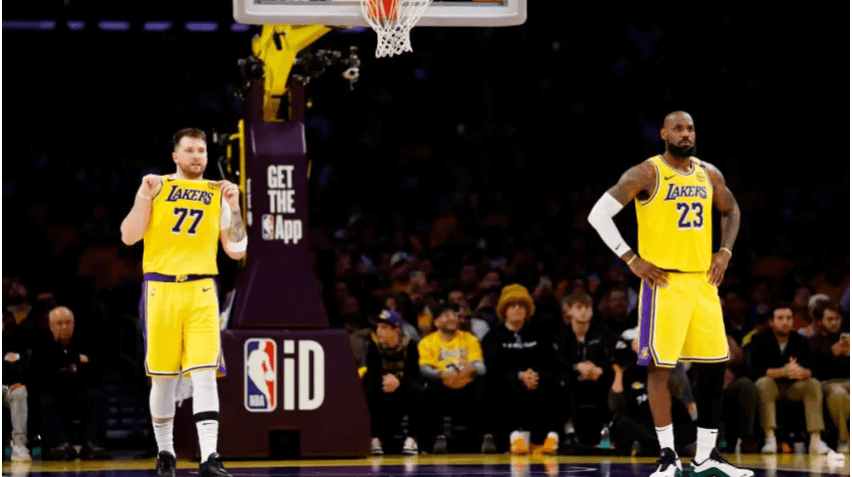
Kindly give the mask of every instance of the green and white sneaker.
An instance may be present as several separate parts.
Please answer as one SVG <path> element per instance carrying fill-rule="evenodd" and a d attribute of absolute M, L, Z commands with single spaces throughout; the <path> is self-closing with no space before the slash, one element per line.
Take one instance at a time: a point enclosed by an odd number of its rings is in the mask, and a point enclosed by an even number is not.
<path fill-rule="evenodd" d="M 754 477 L 754 472 L 750 470 L 736 467 L 718 453 L 717 449 L 713 449 L 709 457 L 703 463 L 699 464 L 692 460 L 690 467 L 690 477 L 708 477 L 712 476 L 723 477 Z"/>
<path fill-rule="evenodd" d="M 651 477 L 683 477 L 681 461 L 672 449 L 668 448 L 664 448 L 661 452 L 660 458 L 657 462 L 658 466 L 656 470 L 651 475 Z"/>

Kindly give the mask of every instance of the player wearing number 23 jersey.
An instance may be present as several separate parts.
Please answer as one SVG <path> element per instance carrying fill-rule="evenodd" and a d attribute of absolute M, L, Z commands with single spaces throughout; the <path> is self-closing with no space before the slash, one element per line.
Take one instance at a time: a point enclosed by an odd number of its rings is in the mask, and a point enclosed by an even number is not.
<path fill-rule="evenodd" d="M 672 367 L 679 361 L 726 361 L 728 356 L 727 342 L 717 289 L 709 283 L 706 273 L 710 268 L 712 240 L 712 225 L 713 189 L 704 163 L 695 157 L 689 157 L 690 172 L 686 173 L 670 167 L 661 154 L 646 160 L 655 167 L 658 186 L 647 200 L 635 199 L 638 226 L 639 256 L 669 273 L 669 280 L 665 287 L 653 286 L 643 282 L 640 294 L 640 363 L 647 364 L 652 358 L 657 366 Z"/>
<path fill-rule="evenodd" d="M 728 347 L 717 286 L 721 283 L 732 254 L 731 250 L 739 228 L 740 214 L 739 208 L 720 171 L 695 157 L 695 127 L 691 116 L 681 110 L 667 114 L 659 135 L 665 142 L 665 152 L 627 170 L 613 187 L 598 200 L 589 215 L 589 220 L 604 241 L 630 268 L 641 280 L 638 364 L 648 366 L 648 395 L 661 453 L 652 477 L 679 477 L 683 475 L 682 465 L 675 450 L 671 411 L 671 397 L 668 383 L 672 368 L 680 361 L 695 362 L 701 394 L 695 396 L 698 410 L 696 450 L 689 474 L 699 477 L 714 475 L 733 477 L 754 477 L 753 471 L 734 467 L 715 450 L 721 417 L 725 366 L 728 357 Z M 635 203 L 638 226 L 638 254 L 632 251 L 619 234 L 612 217 L 631 201 Z M 712 249 L 712 211 L 714 207 L 721 213 L 721 247 L 715 254 Z"/>

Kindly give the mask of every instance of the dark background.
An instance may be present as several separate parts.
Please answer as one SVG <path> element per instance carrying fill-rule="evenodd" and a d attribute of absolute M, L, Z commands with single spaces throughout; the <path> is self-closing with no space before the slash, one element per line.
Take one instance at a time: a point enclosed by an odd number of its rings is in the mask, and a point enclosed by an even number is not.
<path fill-rule="evenodd" d="M 602 275 L 616 259 L 584 221 L 590 207 L 627 167 L 663 150 L 658 131 L 666 113 L 683 108 L 696 119 L 698 156 L 719 167 L 744 212 L 728 284 L 747 293 L 758 262 L 774 258 L 784 263 L 771 278 L 776 298 L 791 299 L 793 286 L 810 282 L 831 267 L 848 281 L 849 237 L 849 5 L 819 8 L 763 2 L 734 5 L 715 2 L 706 8 L 691 4 L 641 8 L 532 0 L 526 25 L 506 28 L 414 29 L 414 53 L 390 59 L 373 59 L 374 33 L 332 33 L 315 43 L 316 48 L 360 47 L 361 79 L 352 92 L 336 70 L 312 81 L 307 90 L 313 105 L 307 119 L 311 181 L 313 260 L 326 297 L 334 279 L 334 262 L 346 249 L 374 257 L 400 249 L 394 236 L 400 230 L 428 241 L 430 224 L 443 212 L 453 211 L 460 223 L 452 239 L 464 252 L 432 261 L 437 273 L 452 276 L 462 263 L 532 250 L 545 274 L 556 276 L 577 268 Z M 234 132 L 244 106 L 233 96 L 242 82 L 236 60 L 250 55 L 250 39 L 259 29 L 231 33 L 231 5 L 228 1 L 120 2 L 5 2 L 3 13 L 3 275 L 21 277 L 32 295 L 47 290 L 98 322 L 118 313 L 133 314 L 139 294 L 141 244 L 129 249 L 119 242 L 118 225 L 130 208 L 142 174 L 172 172 L 170 136 L 180 127 L 197 126 L 207 131 Z M 7 20 L 56 19 L 59 25 L 53 31 L 22 31 L 7 27 Z M 630 206 L 616 218 L 625 236 L 635 244 L 635 217 Z M 493 234 L 479 225 L 500 210 L 510 216 L 509 225 Z M 193 20 L 219 21 L 218 32 L 187 32 L 181 22 Z M 372 237 L 355 239 L 346 225 L 359 212 Z M 141 31 L 146 20 L 173 20 L 176 26 L 164 34 Z M 96 29 L 99 20 L 130 20 L 131 31 L 112 32 Z M 67 31 L 64 20 L 86 20 L 83 31 Z M 212 148 L 208 176 L 219 176 Z M 224 265 L 223 280 L 233 279 L 234 265 Z"/>

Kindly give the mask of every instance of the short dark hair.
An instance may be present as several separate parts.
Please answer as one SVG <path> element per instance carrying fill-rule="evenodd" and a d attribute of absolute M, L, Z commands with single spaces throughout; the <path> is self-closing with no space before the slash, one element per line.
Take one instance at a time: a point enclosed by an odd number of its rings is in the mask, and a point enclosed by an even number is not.
<path fill-rule="evenodd" d="M 775 312 L 776 311 L 780 309 L 788 309 L 792 311 L 794 309 L 791 303 L 785 302 L 778 302 L 773 304 L 771 308 L 771 312 L 768 317 L 770 319 L 774 320 L 774 316 Z"/>
<path fill-rule="evenodd" d="M 183 137 L 189 137 L 193 138 L 200 139 L 206 142 L 206 134 L 203 130 L 196 128 L 185 128 L 176 132 L 173 137 L 173 141 L 174 149 L 177 150 L 180 142 Z"/>
<path fill-rule="evenodd" d="M 562 299 L 562 303 L 566 303 L 569 307 L 574 305 L 579 304 L 587 306 L 593 306 L 593 302 L 592 298 L 589 294 L 585 293 L 575 294 L 569 295 Z"/>
<path fill-rule="evenodd" d="M 841 307 L 839 301 L 835 300 L 830 300 L 825 302 L 818 304 L 815 308 L 813 313 L 815 318 L 821 321 L 824 317 L 826 310 L 832 310 L 842 315 Z"/>

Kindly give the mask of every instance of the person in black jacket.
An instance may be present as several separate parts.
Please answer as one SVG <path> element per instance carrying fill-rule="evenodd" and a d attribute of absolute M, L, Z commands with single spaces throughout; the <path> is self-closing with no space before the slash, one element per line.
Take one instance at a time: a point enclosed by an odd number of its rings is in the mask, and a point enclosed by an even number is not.
<path fill-rule="evenodd" d="M 637 365 L 637 353 L 639 349 L 639 327 L 624 331 L 617 339 L 614 347 L 612 368 L 615 374 L 607 401 L 610 410 L 614 415 L 611 432 L 612 441 L 618 453 L 625 455 L 656 456 L 661 451 L 655 429 L 648 393 L 648 367 Z M 681 455 L 695 454 L 697 428 L 687 408 L 684 396 L 674 394 L 678 385 L 670 384 L 672 392 L 672 408 L 673 430 L 677 452 Z M 681 380 L 677 372 L 670 375 L 670 381 L 677 381 Z"/>
<path fill-rule="evenodd" d="M 75 418 L 79 418 L 83 424 L 85 434 L 80 456 L 85 459 L 104 459 L 108 457 L 101 443 L 101 435 L 106 430 L 106 397 L 99 389 L 101 377 L 95 360 L 82 352 L 80 341 L 74 333 L 74 316 L 70 309 L 60 306 L 49 312 L 49 324 L 52 336 L 34 345 L 32 363 L 32 382 L 37 393 L 44 429 L 43 435 L 50 450 L 46 457 L 56 459 L 75 459 L 78 453 L 71 445 L 70 423 Z"/>
<path fill-rule="evenodd" d="M 372 434 L 371 453 L 375 455 L 384 454 L 382 440 L 392 437 L 400 427 L 405 440 L 402 450 L 404 454 L 417 455 L 418 448 L 413 429 L 417 429 L 417 425 L 415 411 L 419 406 L 423 391 L 419 368 L 419 355 L 416 342 L 403 332 L 404 320 L 397 312 L 385 310 L 379 314 L 376 326 L 375 340 L 370 342 L 364 352 L 362 364 L 367 370 L 363 378 L 363 383 L 371 415 Z"/>
<path fill-rule="evenodd" d="M 556 337 L 556 343 L 562 368 L 561 391 L 563 406 L 569 414 L 576 432 L 578 442 L 583 445 L 594 445 L 598 441 L 603 424 L 609 421 L 609 411 L 606 400 L 614 376 L 610 351 L 610 337 L 593 316 L 592 298 L 587 294 L 569 296 L 562 302 L 567 305 L 570 322 Z"/>
<path fill-rule="evenodd" d="M 797 402 L 804 402 L 807 431 L 810 435 L 810 453 L 819 454 L 826 454 L 829 449 L 819 436 L 824 428 L 822 401 L 823 395 L 821 384 L 812 375 L 813 368 L 809 343 L 805 337 L 793 331 L 793 312 L 791 307 L 787 304 L 774 306 L 769 327 L 756 334 L 747 347 L 747 368 L 758 389 L 760 400 L 759 406 L 761 425 L 765 432 L 765 442 L 762 453 L 777 453 L 775 430 L 777 426 L 776 413 L 776 401 L 781 398 Z"/>
<path fill-rule="evenodd" d="M 493 418 L 485 422 L 487 432 L 503 437 L 508 434 L 512 454 L 527 454 L 530 449 L 530 441 L 542 444 L 541 453 L 555 454 L 558 449 L 558 435 L 555 431 L 559 424 L 555 416 L 555 397 L 558 390 L 558 367 L 551 337 L 546 336 L 528 322 L 535 310 L 532 298 L 526 288 L 518 284 L 512 284 L 502 289 L 496 310 L 501 323 L 492 328 L 483 340 L 483 352 L 485 360 L 488 395 L 491 400 Z M 498 444 L 506 441 L 498 437 Z"/>
<path fill-rule="evenodd" d="M 815 318 L 819 320 L 821 332 L 810 339 L 811 348 L 814 358 L 814 374 L 822 383 L 827 408 L 838 432 L 837 452 L 849 453 L 849 436 L 848 421 L 850 414 L 850 346 L 849 333 L 841 333 L 843 318 L 840 312 L 840 302 L 828 302 L 821 311 L 815 313 Z"/>

